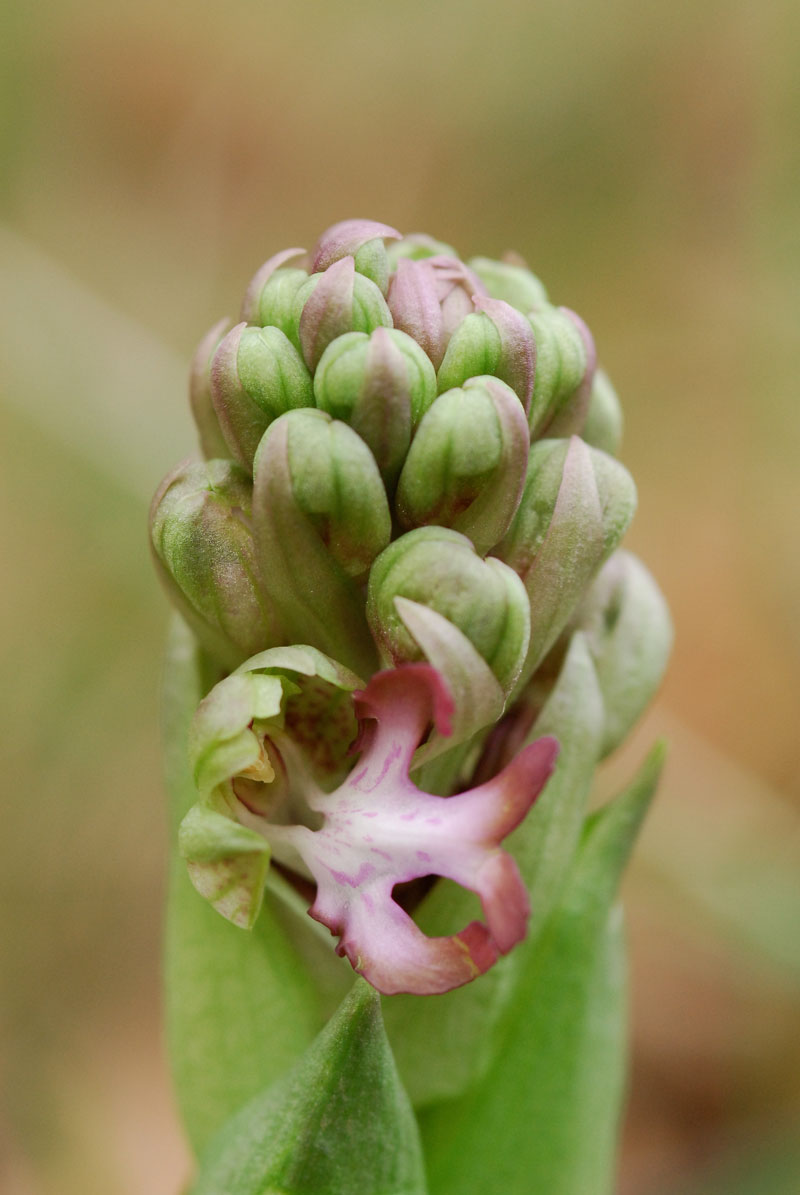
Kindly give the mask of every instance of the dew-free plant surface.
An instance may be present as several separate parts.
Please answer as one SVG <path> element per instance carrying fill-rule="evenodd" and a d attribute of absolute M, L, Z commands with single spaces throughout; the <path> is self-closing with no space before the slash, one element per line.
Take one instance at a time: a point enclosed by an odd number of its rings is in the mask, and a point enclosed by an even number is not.
<path fill-rule="evenodd" d="M 168 1033 L 178 1101 L 198 1163 L 193 1195 L 370 1195 L 491 1192 L 599 1195 L 610 1190 L 626 1069 L 624 945 L 616 888 L 657 781 L 664 749 L 656 747 L 623 793 L 589 814 L 587 804 L 597 764 L 621 744 L 659 684 L 671 646 L 671 623 L 658 587 L 641 561 L 619 547 L 636 507 L 636 485 L 619 459 L 622 411 L 584 320 L 550 301 L 543 285 L 519 258 L 461 260 L 450 245 L 363 219 L 328 228 L 311 251 L 288 249 L 265 262 L 245 291 L 239 322 L 221 321 L 203 338 L 192 365 L 190 395 L 201 451 L 168 474 L 152 501 L 151 537 L 156 568 L 177 611 L 166 674 L 165 733 L 174 838 L 166 952 Z"/>

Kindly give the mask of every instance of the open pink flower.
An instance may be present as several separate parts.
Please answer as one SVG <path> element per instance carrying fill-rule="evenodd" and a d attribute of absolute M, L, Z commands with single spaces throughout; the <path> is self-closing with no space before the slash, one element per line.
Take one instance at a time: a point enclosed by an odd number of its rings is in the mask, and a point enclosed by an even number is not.
<path fill-rule="evenodd" d="M 268 827 L 265 832 L 270 841 L 292 843 L 317 882 L 317 895 L 309 913 L 341 938 L 338 951 L 382 993 L 438 994 L 468 982 L 483 972 L 524 937 L 530 909 L 527 893 L 513 858 L 499 846 L 503 838 L 521 822 L 552 771 L 558 748 L 554 739 L 544 737 L 522 751 L 499 775 L 477 788 L 447 798 L 419 791 L 408 776 L 413 754 L 431 723 L 441 734 L 448 734 L 453 704 L 439 674 L 427 664 L 412 664 L 378 673 L 355 699 L 356 713 L 361 721 L 360 760 L 335 792 L 306 795 L 310 806 L 324 817 L 323 826 L 316 831 L 304 826 Z M 393 886 L 428 875 L 445 876 L 478 894 L 487 924 L 474 921 L 452 937 L 428 938 L 393 898 Z"/>

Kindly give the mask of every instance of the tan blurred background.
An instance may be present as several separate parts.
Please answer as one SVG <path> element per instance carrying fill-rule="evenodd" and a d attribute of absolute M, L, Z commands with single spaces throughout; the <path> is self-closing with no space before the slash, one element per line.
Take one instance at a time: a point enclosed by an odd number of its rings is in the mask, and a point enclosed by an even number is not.
<path fill-rule="evenodd" d="M 627 409 L 624 457 L 640 484 L 640 510 L 628 543 L 646 559 L 668 593 L 679 632 L 671 671 L 655 710 L 612 774 L 628 774 L 654 734 L 666 729 L 673 749 L 662 791 L 627 886 L 632 945 L 634 1076 L 622 1158 L 621 1195 L 794 1195 L 800 1188 L 800 730 L 800 595 L 797 342 L 800 313 L 800 8 L 790 0 L 757 5 L 743 0 L 588 0 L 298 3 L 101 4 L 98 0 L 11 1 L 1 18 L 0 434 L 3 781 L 6 789 L 0 845 L 0 1188 L 9 1195 L 175 1195 L 186 1169 L 159 1042 L 159 959 L 165 835 L 157 724 L 160 661 L 167 611 L 146 556 L 145 504 L 163 472 L 193 444 L 185 402 L 185 367 L 196 340 L 215 319 L 235 311 L 250 273 L 277 248 L 309 244 L 327 224 L 361 214 L 452 241 L 464 255 L 519 250 L 552 291 L 586 318 Z"/>

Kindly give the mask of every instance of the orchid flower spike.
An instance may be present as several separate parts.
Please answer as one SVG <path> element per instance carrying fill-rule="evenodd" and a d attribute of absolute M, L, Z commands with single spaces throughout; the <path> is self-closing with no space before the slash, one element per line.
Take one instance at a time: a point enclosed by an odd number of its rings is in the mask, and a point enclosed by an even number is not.
<path fill-rule="evenodd" d="M 180 841 L 194 885 L 228 920 L 252 928 L 274 860 L 294 887 L 312 897 L 310 913 L 339 938 L 339 951 L 382 992 L 435 993 L 464 984 L 485 970 L 525 935 L 529 898 L 504 838 L 527 814 L 555 762 L 556 742 L 543 738 L 514 756 L 517 733 L 579 635 L 584 637 L 603 708 L 603 752 L 615 749 L 659 681 L 670 645 L 669 616 L 652 578 L 618 548 L 637 505 L 634 481 L 616 457 L 622 433 L 622 411 L 584 320 L 555 301 L 519 256 L 462 260 L 451 244 L 368 219 L 344 219 L 307 244 L 275 253 L 254 273 L 236 319 L 222 319 L 202 339 L 191 368 L 190 401 L 204 460 L 184 463 L 164 480 L 152 505 L 150 535 L 159 578 L 205 657 L 203 675 L 222 677 L 198 708 L 190 747 L 199 799 L 183 824 Z M 416 924 L 410 882 L 443 877 L 477 893 L 485 916 L 448 937 L 428 939 Z"/>

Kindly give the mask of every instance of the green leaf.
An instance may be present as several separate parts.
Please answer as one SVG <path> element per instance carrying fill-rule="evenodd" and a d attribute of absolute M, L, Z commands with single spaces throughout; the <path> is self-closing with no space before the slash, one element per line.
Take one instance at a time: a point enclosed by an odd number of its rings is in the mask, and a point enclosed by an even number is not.
<path fill-rule="evenodd" d="M 436 998 L 401 996 L 391 998 L 385 1008 L 387 1026 L 405 1083 L 416 1106 L 459 1095 L 486 1071 L 496 1047 L 495 1033 L 501 1012 L 520 980 L 520 970 L 564 883 L 580 834 L 586 803 L 602 741 L 604 711 L 596 676 L 583 634 L 575 634 L 556 684 L 526 741 L 548 734 L 559 740 L 560 751 L 556 769 L 530 814 L 505 843 L 516 859 L 531 894 L 532 916 L 528 939 L 474 983 Z M 460 887 L 438 884 L 419 910 L 418 920 L 427 934 L 442 935 L 458 931 L 476 915 L 474 896 Z"/>
<path fill-rule="evenodd" d="M 418 1129 L 408 1097 L 401 1085 L 383 1026 L 378 995 L 363 979 L 357 981 L 337 1012 L 289 1075 L 254 1099 L 227 1124 L 211 1146 L 191 1195 L 390 1195 L 423 1195 L 426 1191 Z"/>
<path fill-rule="evenodd" d="M 251 934 L 224 920 L 192 887 L 184 861 L 176 852 L 177 826 L 197 796 L 189 765 L 188 729 L 199 701 L 216 677 L 203 677 L 203 661 L 189 632 L 176 619 L 168 651 L 164 701 L 165 741 L 173 839 L 165 950 L 167 1035 L 178 1101 L 190 1141 L 197 1152 L 245 1102 L 287 1071 L 313 1038 L 321 1023 L 317 990 L 286 933 L 277 897 L 270 891 Z"/>
<path fill-rule="evenodd" d="M 462 1099 L 437 1106 L 423 1117 L 422 1127 L 434 1195 L 469 1195 L 492 1191 L 516 1195 L 544 1192 L 550 1195 L 606 1195 L 611 1189 L 624 1071 L 624 991 L 619 917 L 611 911 L 618 881 L 655 788 L 665 752 L 660 744 L 651 753 L 634 783 L 614 801 L 588 820 L 583 842 L 562 899 L 545 926 L 534 950 L 529 952 L 517 992 L 502 1021 L 502 1045 L 481 1085 Z"/>

